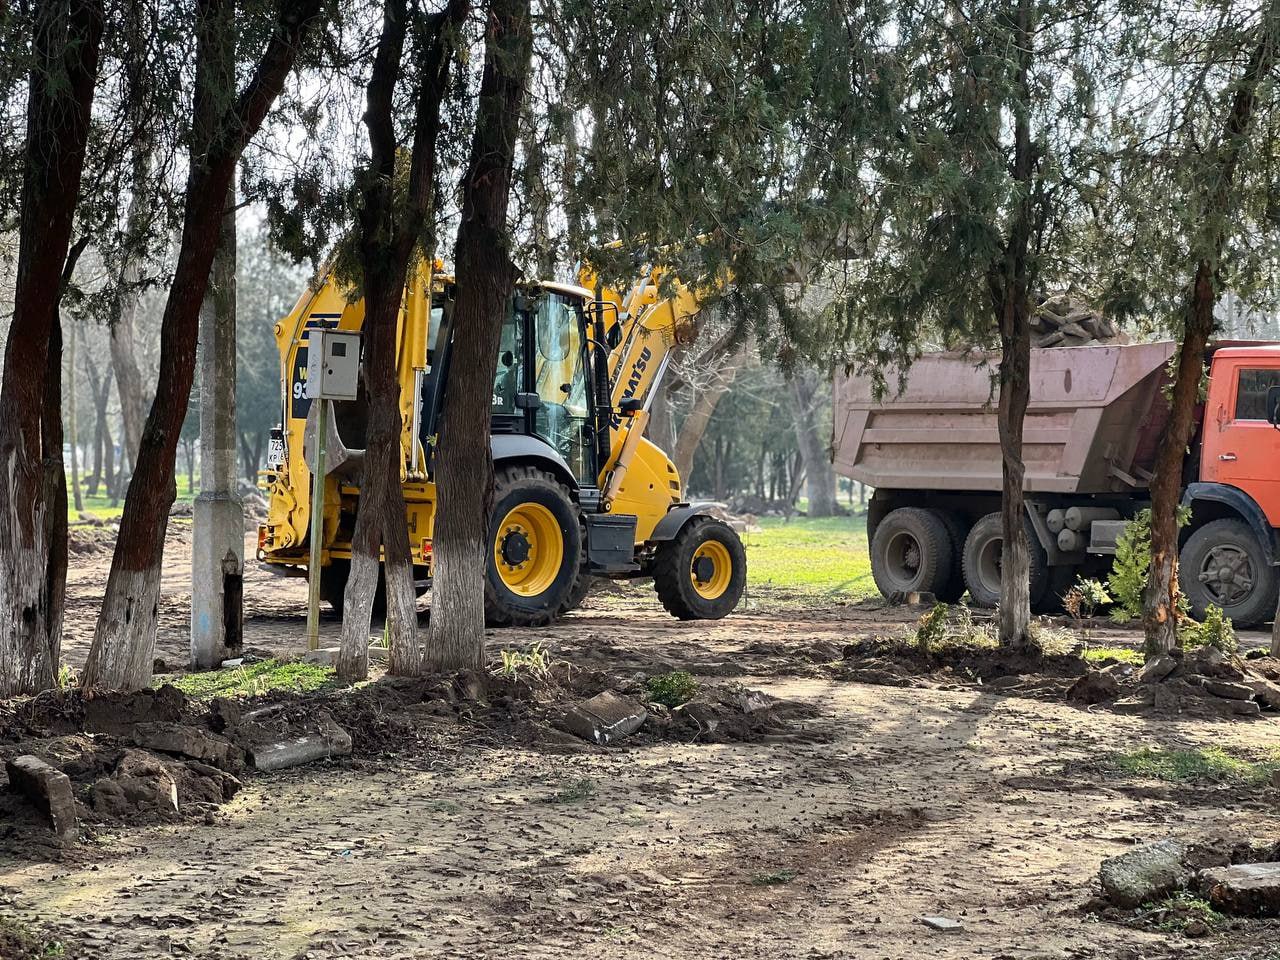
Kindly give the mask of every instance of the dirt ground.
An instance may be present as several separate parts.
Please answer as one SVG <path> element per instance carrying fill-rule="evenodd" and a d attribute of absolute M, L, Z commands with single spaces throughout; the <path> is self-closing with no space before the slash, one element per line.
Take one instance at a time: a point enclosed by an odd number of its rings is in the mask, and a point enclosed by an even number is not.
<path fill-rule="evenodd" d="M 493 650 L 543 641 L 557 659 L 618 672 L 687 669 L 707 682 L 733 678 L 753 689 L 811 704 L 819 714 L 794 736 L 743 744 L 663 743 L 605 748 L 528 748 L 500 732 L 440 731 L 420 753 L 321 764 L 254 778 L 209 821 L 100 832 L 94 842 L 44 857 L 19 856 L 0 845 L 0 913 L 38 926 L 65 942 L 72 956 L 111 958 L 617 957 L 778 958 L 1202 958 L 1280 960 L 1280 922 L 1229 926 L 1198 939 L 1101 920 L 1088 910 L 1100 860 L 1140 842 L 1167 837 L 1280 837 L 1280 790 L 1271 787 L 1179 786 L 1119 778 L 1096 761 L 1139 746 L 1220 746 L 1253 754 L 1278 745 L 1275 720 L 1154 720 L 968 688 L 874 686 L 832 678 L 818 663 L 857 638 L 892 628 L 910 615 L 847 604 L 803 610 L 755 596 L 740 613 L 718 623 L 677 623 L 641 591 L 597 596 L 556 628 L 492 633 Z M 303 642 L 305 584 L 253 570 L 246 580 L 246 646 L 285 654 Z M 170 541 L 156 656 L 175 666 L 186 662 L 190 534 L 179 530 Z M 78 667 L 86 651 L 110 554 L 73 561 L 65 658 Z M 964 932 L 943 935 L 920 924 L 923 914 L 962 920 Z M 339 623 L 330 615 L 323 631 L 336 639 Z"/>

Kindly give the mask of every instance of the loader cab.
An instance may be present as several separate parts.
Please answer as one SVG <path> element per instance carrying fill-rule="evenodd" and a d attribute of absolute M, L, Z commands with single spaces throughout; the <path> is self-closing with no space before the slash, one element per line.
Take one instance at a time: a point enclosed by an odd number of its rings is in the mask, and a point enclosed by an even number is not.
<path fill-rule="evenodd" d="M 547 284 L 517 288 L 500 331 L 491 398 L 491 432 L 495 437 L 522 436 L 542 441 L 561 459 L 578 487 L 595 487 L 600 468 L 595 437 L 596 418 L 591 387 L 591 359 L 586 332 L 584 306 L 590 292 L 569 285 Z M 423 381 L 420 437 L 430 465 L 440 412 L 447 401 L 447 385 L 452 331 L 454 286 L 450 283 L 433 298 L 429 337 L 429 369 Z"/>

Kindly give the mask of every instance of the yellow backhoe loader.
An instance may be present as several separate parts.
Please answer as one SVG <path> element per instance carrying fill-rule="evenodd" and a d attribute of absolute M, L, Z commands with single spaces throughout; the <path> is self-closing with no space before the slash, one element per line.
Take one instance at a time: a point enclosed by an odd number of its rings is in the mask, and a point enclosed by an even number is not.
<path fill-rule="evenodd" d="M 703 299 L 694 287 L 662 280 L 661 269 L 646 270 L 626 294 L 601 288 L 589 268 L 581 271 L 582 286 L 547 282 L 519 285 L 503 325 L 492 393 L 490 438 L 496 476 L 485 585 L 485 614 L 490 625 L 542 625 L 579 604 L 593 578 L 652 578 L 662 606 L 681 619 L 721 619 L 736 607 L 746 583 L 745 551 L 733 528 L 683 501 L 681 480 L 668 456 L 644 437 L 649 405 L 675 344 L 689 338 Z M 274 329 L 281 360 L 282 419 L 269 447 L 269 516 L 259 531 L 259 559 L 283 573 L 304 575 L 308 563 L 312 450 L 320 401 L 311 401 L 306 386 L 308 339 L 316 329 L 361 330 L 365 308 L 329 273 L 309 287 Z M 447 401 L 455 281 L 424 259 L 406 286 L 397 328 L 403 486 L 417 581 L 424 590 L 431 576 L 435 489 L 432 474 L 437 419 Z M 366 405 L 362 391 L 356 400 L 330 407 L 323 509 L 321 595 L 340 611 L 351 556 L 350 541 L 358 508 Z"/>

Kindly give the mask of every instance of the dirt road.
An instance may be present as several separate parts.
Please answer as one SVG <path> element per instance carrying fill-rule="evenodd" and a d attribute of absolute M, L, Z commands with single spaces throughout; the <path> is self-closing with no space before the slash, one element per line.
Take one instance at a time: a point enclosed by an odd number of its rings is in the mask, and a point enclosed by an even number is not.
<path fill-rule="evenodd" d="M 58 861 L 30 862 L 0 854 L 0 912 L 44 925 L 85 957 L 318 958 L 410 957 L 945 958 L 1247 958 L 1280 958 L 1280 926 L 1218 931 L 1198 940 L 1099 921 L 1079 908 L 1092 896 L 1099 861 L 1137 842 L 1169 836 L 1280 836 L 1279 791 L 1271 788 L 1181 787 L 1125 780 L 1091 763 L 1136 745 L 1221 746 L 1255 752 L 1275 745 L 1276 723 L 1153 721 L 964 689 L 904 689 L 831 681 L 800 655 L 872 630 L 871 615 L 850 608 L 796 615 L 757 610 L 714 624 L 677 624 L 641 599 L 594 598 L 559 629 L 495 633 L 493 643 L 515 647 L 548 637 L 557 658 L 616 670 L 685 667 L 707 679 L 738 675 L 750 687 L 815 704 L 821 714 L 797 738 L 752 745 L 671 744 L 559 752 L 448 733 L 422 759 L 355 760 L 253 779 L 211 822 L 121 830 Z M 300 580 L 268 595 L 257 573 L 248 583 L 248 643 L 271 648 L 294 644 L 302 631 Z M 158 656 L 181 662 L 185 655 L 184 569 L 171 549 Z M 73 608 L 81 614 L 68 642 L 73 662 L 92 625 L 84 617 L 100 572 L 85 564 L 73 574 Z M 923 914 L 962 920 L 963 933 L 936 934 L 918 921 Z"/>

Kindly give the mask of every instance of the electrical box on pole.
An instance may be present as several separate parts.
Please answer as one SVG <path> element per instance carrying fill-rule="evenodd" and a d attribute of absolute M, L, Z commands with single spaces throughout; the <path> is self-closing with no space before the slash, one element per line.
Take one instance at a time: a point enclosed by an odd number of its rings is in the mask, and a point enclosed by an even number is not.
<path fill-rule="evenodd" d="M 318 402 L 316 422 L 316 445 L 311 497 L 308 618 L 307 623 L 308 649 L 314 650 L 319 648 L 319 622 L 320 582 L 322 568 L 325 484 L 326 469 L 325 460 L 328 425 L 328 402 L 332 400 L 355 400 L 358 392 L 361 336 L 360 332 L 329 329 L 312 329 L 309 334 L 306 392 L 308 398 Z"/>

